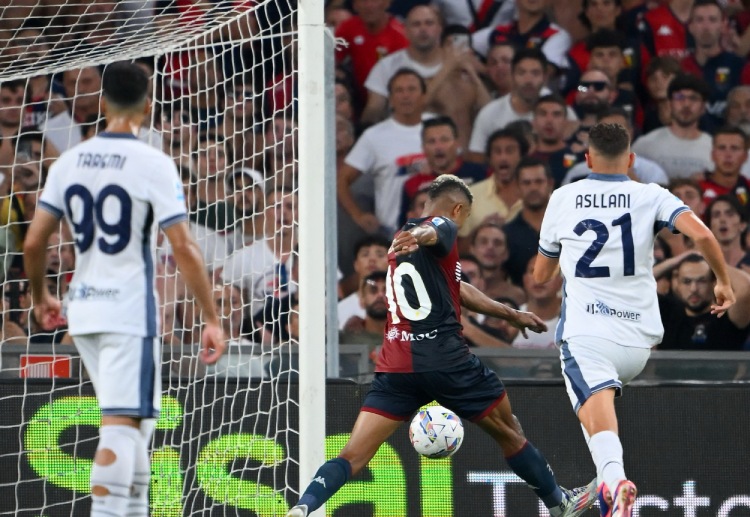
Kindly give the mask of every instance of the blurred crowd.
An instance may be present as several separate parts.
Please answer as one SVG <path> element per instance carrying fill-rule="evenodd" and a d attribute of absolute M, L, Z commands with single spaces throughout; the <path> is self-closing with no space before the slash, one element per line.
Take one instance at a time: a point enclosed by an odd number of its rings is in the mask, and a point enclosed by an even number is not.
<path fill-rule="evenodd" d="M 430 182 L 441 173 L 461 176 L 475 194 L 472 214 L 458 236 L 463 278 L 503 303 L 539 314 L 552 330 L 560 316 L 562 279 L 539 285 L 532 278 L 540 225 L 553 189 L 586 177 L 587 130 L 599 121 L 620 123 L 630 130 L 637 159 L 628 174 L 634 181 L 659 183 L 685 202 L 714 232 L 730 265 L 738 302 L 724 319 L 710 316 L 713 280 L 709 268 L 685 238 L 655 227 L 655 271 L 666 334 L 661 349 L 737 350 L 750 348 L 750 259 L 747 227 L 750 199 L 750 65 L 750 2 L 743 0 L 570 0 L 331 0 L 326 3 L 325 21 L 337 37 L 335 94 L 340 343 L 366 345 L 374 362 L 387 316 L 386 273 L 390 237 L 407 219 L 421 216 Z M 207 34 L 189 49 L 137 61 L 153 79 L 153 115 L 139 138 L 173 156 L 183 182 L 192 227 L 215 281 L 215 298 L 233 346 L 252 353 L 230 354 L 216 372 L 264 377 L 294 368 L 297 339 L 297 58 L 294 10 L 288 5 L 247 0 L 121 0 L 115 9 L 101 8 L 112 3 L 32 0 L 0 10 L 0 63 L 12 63 L 19 55 L 54 56 L 77 48 L 65 36 L 79 30 L 89 45 L 105 45 L 144 31 L 169 30 L 170 24 L 199 24 L 234 11 L 243 15 Z M 60 153 L 105 129 L 98 106 L 103 68 L 93 66 L 0 83 L 0 242 L 3 252 L 3 341 L 68 342 L 64 328 L 44 333 L 33 320 L 20 251 L 49 167 Z M 157 276 L 165 347 L 197 342 L 200 319 L 176 271 L 168 246 L 160 247 Z M 503 322 L 463 311 L 464 335 L 473 347 L 553 348 L 554 331 L 525 338 Z M 63 224 L 48 253 L 49 288 L 64 298 L 75 263 L 74 233 Z M 61 31 L 63 16 L 74 29 Z M 341 375 L 357 374 L 344 364 Z"/>

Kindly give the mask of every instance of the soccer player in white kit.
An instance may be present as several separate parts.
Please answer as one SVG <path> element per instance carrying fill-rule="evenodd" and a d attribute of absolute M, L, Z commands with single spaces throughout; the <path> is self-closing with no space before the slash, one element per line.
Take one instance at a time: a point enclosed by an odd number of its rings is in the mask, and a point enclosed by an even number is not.
<path fill-rule="evenodd" d="M 631 517 L 637 491 L 635 485 L 626 478 L 614 402 L 624 386 L 642 371 L 650 355 L 650 348 L 660 342 L 663 334 L 653 272 L 653 245 L 656 233 L 663 227 L 679 231 L 691 238 L 716 275 L 714 314 L 721 316 L 735 301 L 721 250 L 711 231 L 676 197 L 658 185 L 631 182 L 626 174 L 636 157 L 630 151 L 628 130 L 617 124 L 599 123 L 590 130 L 587 163 L 592 172 L 586 179 L 558 188 L 551 197 L 542 224 L 534 278 L 538 283 L 549 281 L 560 267 L 564 280 L 561 316 L 556 331 L 556 342 L 560 346 L 562 367 L 568 394 L 584 430 L 600 484 L 600 502 L 612 503 L 602 505 L 602 516 Z"/>
<path fill-rule="evenodd" d="M 24 244 L 25 267 L 30 282 L 35 318 L 46 329 L 64 323 L 61 302 L 48 292 L 45 282 L 45 254 L 49 236 L 58 229 L 65 216 L 76 241 L 76 267 L 68 295 L 67 323 L 95 390 L 102 415 L 98 446 L 91 472 L 92 516 L 148 516 L 148 492 L 150 468 L 148 449 L 159 413 L 161 396 L 160 336 L 154 275 L 155 245 L 158 227 L 167 235 L 184 280 L 196 298 L 204 317 L 201 358 L 207 363 L 215 363 L 226 348 L 223 331 L 213 303 L 212 292 L 200 250 L 189 231 L 182 185 L 173 161 L 167 155 L 138 140 L 138 132 L 151 107 L 147 96 L 148 78 L 137 65 L 116 62 L 104 70 L 102 108 L 107 121 L 107 131 L 64 152 L 51 169 Z"/>

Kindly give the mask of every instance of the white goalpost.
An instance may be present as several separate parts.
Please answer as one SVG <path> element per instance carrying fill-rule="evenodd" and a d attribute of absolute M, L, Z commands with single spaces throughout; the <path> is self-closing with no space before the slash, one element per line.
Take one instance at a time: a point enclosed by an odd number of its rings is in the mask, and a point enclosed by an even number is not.
<path fill-rule="evenodd" d="M 161 238 L 155 266 L 164 351 L 162 411 L 152 445 L 151 516 L 197 515 L 283 515 L 325 460 L 326 372 L 337 372 L 336 325 L 327 324 L 335 307 L 335 183 L 332 102 L 332 36 L 325 30 L 322 0 L 15 0 L 0 8 L 0 248 L 3 295 L 0 378 L 0 515 L 54 516 L 87 514 L 90 502 L 88 480 L 101 416 L 88 378 L 65 327 L 46 333 L 34 322 L 21 260 L 23 238 L 51 164 L 62 151 L 105 130 L 99 106 L 101 77 L 110 63 L 126 60 L 137 62 L 152 76 L 152 116 L 139 138 L 172 156 L 180 172 L 193 230 L 215 283 L 214 297 L 230 341 L 226 358 L 210 368 L 197 361 L 201 320 L 173 262 L 169 246 Z M 51 241 L 47 259 L 47 285 L 62 298 L 67 295 L 75 262 L 75 230 L 62 225 Z"/>

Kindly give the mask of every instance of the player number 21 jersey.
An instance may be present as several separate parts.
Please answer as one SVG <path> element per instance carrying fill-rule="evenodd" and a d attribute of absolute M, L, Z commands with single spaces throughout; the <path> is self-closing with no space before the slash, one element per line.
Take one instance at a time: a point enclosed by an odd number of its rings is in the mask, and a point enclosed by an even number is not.
<path fill-rule="evenodd" d="M 71 335 L 107 332 L 153 337 L 159 334 L 157 297 L 154 282 L 156 225 L 164 228 L 187 219 L 182 185 L 174 163 L 167 155 L 126 134 L 103 133 L 64 152 L 52 167 L 39 203 L 41 207 L 59 218 L 66 217 L 74 237 L 76 249 L 76 269 L 69 288 L 67 316 Z"/>
<path fill-rule="evenodd" d="M 557 189 L 553 194 L 547 207 L 540 235 L 539 252 L 550 257 L 558 257 L 564 280 L 562 310 L 555 337 L 558 343 L 580 337 L 602 338 L 626 346 L 649 348 L 661 341 L 663 333 L 653 272 L 653 245 L 656 233 L 665 226 L 673 230 L 676 216 L 690 209 L 667 190 L 655 184 L 643 184 L 629 180 L 625 175 L 591 174 L 585 179 Z"/>

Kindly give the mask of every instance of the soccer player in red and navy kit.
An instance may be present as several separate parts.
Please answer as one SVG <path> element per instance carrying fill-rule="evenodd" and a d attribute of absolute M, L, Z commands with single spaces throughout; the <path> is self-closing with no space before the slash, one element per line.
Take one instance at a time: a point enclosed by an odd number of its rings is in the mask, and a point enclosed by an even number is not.
<path fill-rule="evenodd" d="M 458 230 L 470 213 L 473 196 L 463 181 L 452 175 L 441 175 L 430 185 L 423 218 L 409 220 L 396 235 L 390 248 L 386 287 L 389 313 L 375 377 L 348 442 L 338 456 L 322 465 L 296 505 L 288 512 L 287 517 L 305 517 L 320 507 L 352 477 L 363 469 L 390 435 L 422 406 L 434 400 L 457 413 L 461 417 L 475 422 L 499 444 L 510 468 L 529 485 L 549 510 L 551 517 L 578 517 L 593 505 L 596 494 L 595 481 L 584 487 L 570 491 L 560 488 L 547 462 L 538 450 L 525 438 L 500 380 L 470 352 L 462 334 L 460 307 L 506 320 L 526 335 L 526 328 L 538 333 L 547 329 L 543 321 L 533 313 L 517 311 L 492 300 L 471 285 L 461 281 L 461 270 L 456 242 Z"/>

